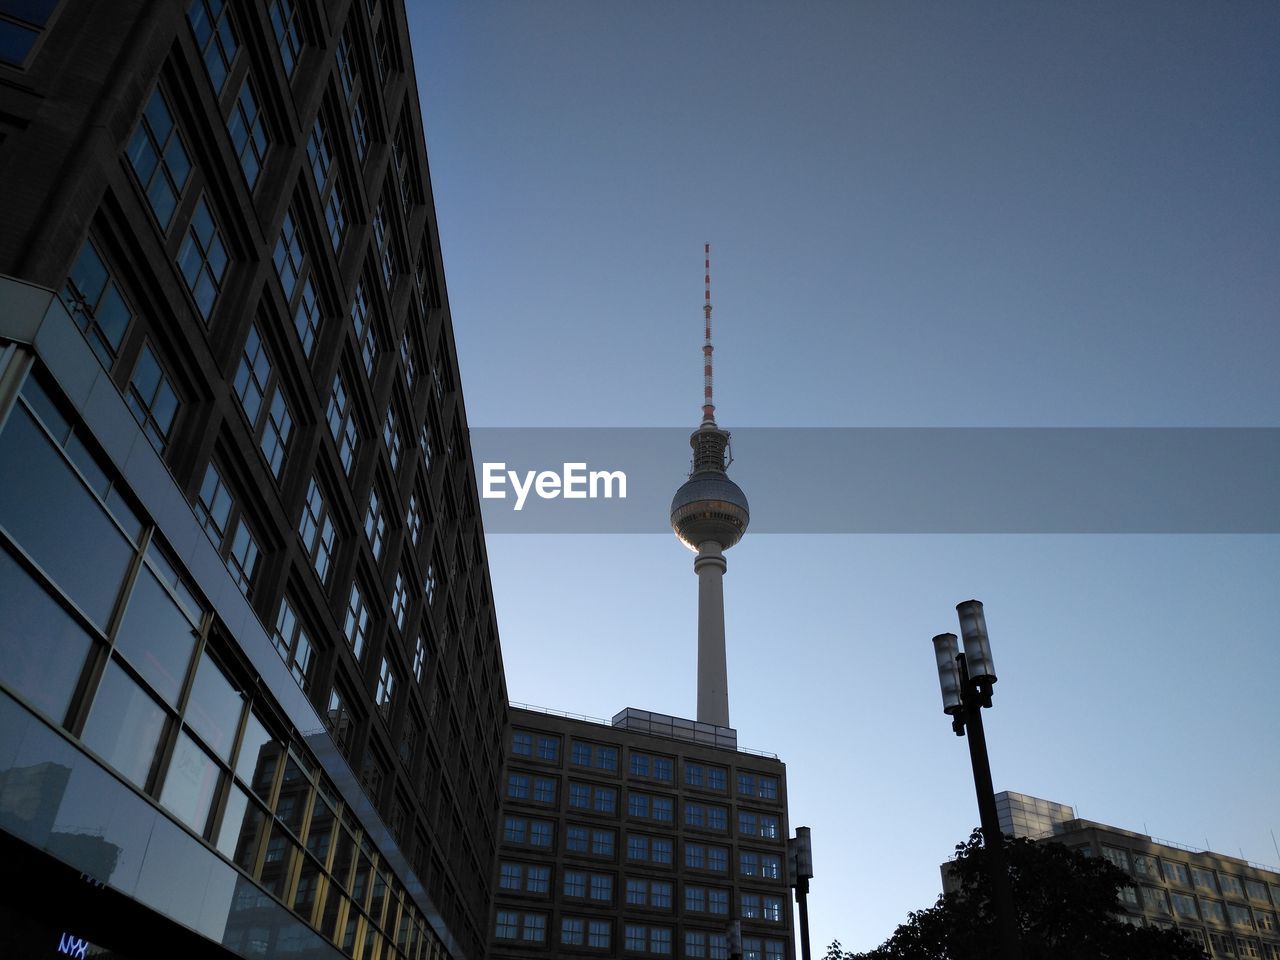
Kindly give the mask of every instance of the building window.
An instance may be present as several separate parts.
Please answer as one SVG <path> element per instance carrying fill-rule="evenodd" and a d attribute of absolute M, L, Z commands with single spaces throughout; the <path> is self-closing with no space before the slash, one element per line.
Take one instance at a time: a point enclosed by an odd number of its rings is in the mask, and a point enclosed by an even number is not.
<path fill-rule="evenodd" d="M 392 666 L 385 656 L 381 659 L 375 693 L 374 702 L 384 720 L 390 722 L 396 685 L 396 678 Z"/>
<path fill-rule="evenodd" d="M 294 317 L 294 326 L 305 356 L 310 357 L 318 337 L 322 318 L 320 306 L 311 277 L 304 279 L 302 291 Z"/>
<path fill-rule="evenodd" d="M 144 433 L 157 451 L 163 453 L 171 436 L 174 423 L 180 404 L 171 380 L 161 366 L 149 344 L 144 344 L 141 350 L 128 386 L 126 402 Z"/>
<path fill-rule="evenodd" d="M 585 922 L 581 919 L 571 918 L 563 918 L 561 929 L 561 943 L 565 945 L 582 946 L 585 940 L 584 935 Z"/>
<path fill-rule="evenodd" d="M 631 952 L 645 952 L 647 948 L 646 928 L 640 925 L 626 924 L 624 931 L 624 948 Z"/>
<path fill-rule="evenodd" d="M 308 138 L 307 153 L 317 190 L 323 191 L 332 164 L 333 154 L 327 127 L 322 113 L 318 113 Z"/>
<path fill-rule="evenodd" d="M 335 180 L 324 206 L 327 232 L 330 239 L 332 248 L 335 252 L 339 250 L 346 224 L 344 206 L 344 199 L 340 181 Z"/>
<path fill-rule="evenodd" d="M 495 928 L 495 938 L 501 940 L 515 940 L 518 936 L 518 914 L 514 912 L 499 910 L 496 915 Z"/>
<path fill-rule="evenodd" d="M 424 593 L 428 606 L 434 605 L 435 596 L 437 581 L 434 562 L 429 561 L 424 579 Z"/>
<path fill-rule="evenodd" d="M 371 487 L 364 522 L 364 531 L 372 549 L 375 561 L 380 561 L 385 540 L 386 526 L 386 521 L 380 505 L 376 490 Z M 401 586 L 399 574 L 397 580 L 397 587 Z"/>
<path fill-rule="evenodd" d="M 504 820 L 504 841 L 510 843 L 517 843 L 522 844 L 527 842 L 527 822 L 523 818 L 507 817 Z"/>
<path fill-rule="evenodd" d="M 250 329 L 233 384 L 237 396 L 273 474 L 279 476 L 292 427 L 292 420 L 278 378 L 273 377 L 273 369 L 258 329 L 255 324 Z M 270 396 L 269 404 L 263 403 Z"/>
<path fill-rule="evenodd" d="M 422 527 L 422 518 L 419 499 L 416 491 L 411 493 L 408 504 L 406 524 L 411 543 L 416 547 L 420 538 Z"/>
<path fill-rule="evenodd" d="M 162 230 L 167 231 L 171 223 L 179 198 L 191 172 L 191 164 L 167 104 L 158 88 L 150 98 L 128 147 L 128 160 L 146 196 L 148 203 Z"/>
<path fill-rule="evenodd" d="M 563 897 L 582 898 L 586 896 L 586 889 L 587 875 L 579 871 L 565 871 L 563 875 Z"/>
<path fill-rule="evenodd" d="M 281 603 L 272 637 L 275 647 L 296 681 L 305 690 L 309 690 L 314 656 L 313 645 L 287 598 L 284 598 Z"/>
<path fill-rule="evenodd" d="M 591 851 L 593 855 L 612 857 L 614 852 L 614 841 L 615 835 L 612 830 L 595 829 L 591 831 Z"/>
<path fill-rule="evenodd" d="M 586 853 L 588 849 L 588 833 L 587 828 L 579 826 L 570 826 L 566 828 L 566 851 L 576 853 Z"/>
<path fill-rule="evenodd" d="M 291 77 L 299 59 L 303 43 L 302 32 L 296 8 L 291 0 L 273 0 L 269 9 L 269 16 L 286 75 Z"/>
<path fill-rule="evenodd" d="M 412 667 L 415 679 L 418 683 L 422 682 L 424 676 L 427 659 L 427 650 L 425 640 L 420 633 L 415 640 L 415 648 Z"/>
<path fill-rule="evenodd" d="M 134 317 L 115 280 L 90 240 L 86 240 L 71 270 L 61 294 L 61 300 L 89 343 L 104 368 L 110 370 L 115 361 L 125 333 Z"/>
<path fill-rule="evenodd" d="M 592 875 L 590 879 L 590 899 L 601 902 L 608 902 L 612 900 L 612 878 L 605 875 Z"/>
<path fill-rule="evenodd" d="M 247 524 L 241 519 L 237 526 L 225 559 L 230 573 L 238 588 L 247 596 L 250 591 L 253 577 L 260 554 L 260 549 Z"/>
<path fill-rule="evenodd" d="M 406 383 L 409 389 L 413 389 L 416 374 L 413 348 L 410 335 L 407 331 L 402 336 L 399 350 L 405 373 Z M 425 464 L 429 470 L 431 459 L 428 428 L 424 423 L 422 435 L 428 439 L 422 444 Z"/>
<path fill-rule="evenodd" d="M 352 133 L 357 159 L 363 163 L 368 148 L 369 138 L 368 126 L 361 98 L 358 93 L 351 104 L 350 113 L 350 128 Z"/>
<path fill-rule="evenodd" d="M 325 718 L 326 725 L 335 743 L 344 756 L 349 756 L 349 752 L 354 724 L 349 710 L 344 699 L 335 686 L 331 691 Z"/>
<path fill-rule="evenodd" d="M 523 732 L 517 731 L 512 734 L 512 740 L 511 751 L 513 755 L 520 756 L 532 756 L 533 739 L 531 734 Z"/>
<path fill-rule="evenodd" d="M 215 305 L 229 261 L 224 244 L 205 197 L 201 196 L 197 202 L 185 237 L 177 255 L 177 262 L 200 316 L 208 323 Z"/>
<path fill-rule="evenodd" d="M 337 44 L 335 57 L 340 81 L 345 97 L 349 99 L 354 90 L 355 80 L 355 70 L 352 52 L 352 45 L 348 30 L 344 28 Z"/>
<path fill-rule="evenodd" d="M 499 888 L 507 890 L 520 890 L 522 886 L 522 866 L 518 864 L 503 862 L 500 866 Z"/>
<path fill-rule="evenodd" d="M 352 323 L 360 350 L 362 363 L 368 376 L 372 379 L 377 353 L 376 337 L 369 306 L 362 279 L 357 281 L 350 312 Z"/>
<path fill-rule="evenodd" d="M 269 141 L 262 113 L 250 79 L 246 77 L 227 122 L 228 131 L 233 147 L 250 190 L 254 187 L 263 166 L 269 145 Z"/>
<path fill-rule="evenodd" d="M 706 889 L 701 887 L 691 886 L 685 886 L 685 909 L 689 912 L 705 912 L 707 908 L 706 899 Z"/>
<path fill-rule="evenodd" d="M 406 581 L 402 573 L 398 571 L 393 589 L 392 602 L 392 614 L 398 630 L 403 632 L 408 610 L 408 593 Z"/>
<path fill-rule="evenodd" d="M 383 435 L 384 443 L 388 452 L 391 470 L 396 471 L 399 465 L 402 449 L 402 440 L 397 424 L 397 420 L 393 406 L 388 406 L 383 426 Z"/>
<path fill-rule="evenodd" d="M 344 634 L 357 660 L 361 658 L 369 632 L 370 618 L 362 593 L 354 581 L 350 589 L 344 624 Z"/>
<path fill-rule="evenodd" d="M 554 803 L 556 798 L 555 781 L 548 778 L 537 777 L 534 783 L 534 794 L 533 798 L 535 802 L 546 804 L 550 804 Z"/>
<path fill-rule="evenodd" d="M 609 922 L 592 920 L 588 926 L 588 947 L 600 949 L 609 949 L 611 942 L 611 928 Z"/>
<path fill-rule="evenodd" d="M 353 468 L 358 441 L 358 433 L 356 428 L 352 401 L 341 373 L 335 375 L 331 389 L 327 407 L 326 416 L 331 435 L 338 445 L 339 457 L 345 471 L 349 474 Z"/>
<path fill-rule="evenodd" d="M 686 931 L 685 936 L 685 956 L 689 958 L 704 958 L 707 956 L 706 949 L 706 933 L 699 931 Z"/>
<path fill-rule="evenodd" d="M 238 49 L 238 43 L 227 5 L 221 0 L 195 0 L 188 11 L 188 18 L 213 88 L 218 94 L 222 91 Z"/>
<path fill-rule="evenodd" d="M 531 866 L 527 867 L 525 890 L 529 893 L 543 895 L 549 893 L 550 881 L 550 868 L 546 866 Z"/>
<path fill-rule="evenodd" d="M 273 253 L 273 262 L 284 292 L 285 299 L 291 301 L 302 269 L 305 254 L 300 233 L 291 209 L 286 211 Z"/>
<path fill-rule="evenodd" d="M 727 915 L 729 911 L 729 891 L 720 889 L 710 889 L 708 892 L 708 909 L 711 914 L 718 915 Z"/>
<path fill-rule="evenodd" d="M 1216 896 L 1218 892 L 1213 871 L 1192 866 L 1191 871 L 1193 885 L 1196 890 L 1205 892 Z M 1104 846 L 1103 851 L 1105 856 L 1112 849 Z M 1127 854 L 1125 864 L 1115 863 L 1127 870 Z M 1117 851 L 1123 855 L 1125 851 Z"/>
<path fill-rule="evenodd" d="M 530 824 L 530 843 L 535 846 L 550 847 L 553 842 L 553 826 L 550 822 L 544 821 L 532 821 Z"/>
<path fill-rule="evenodd" d="M 230 526 L 230 518 L 233 500 L 215 464 L 209 463 L 198 496 L 195 510 L 198 520 L 216 547 L 221 548 Z"/>
<path fill-rule="evenodd" d="M 607 814 L 611 814 L 615 812 L 616 804 L 616 789 L 605 787 L 596 787 L 593 792 L 594 808 L 596 812 Z"/>
<path fill-rule="evenodd" d="M 549 761 L 557 761 L 559 756 L 560 738 L 553 736 L 544 736 L 540 735 L 537 739 L 538 755 L 538 759 Z"/>
<path fill-rule="evenodd" d="M 298 531 L 317 576 L 322 582 L 326 579 L 329 568 L 336 537 L 336 532 L 325 501 L 317 481 L 313 476 L 309 482 L 307 495 L 299 523 Z"/>
<path fill-rule="evenodd" d="M 527 800 L 529 797 L 529 776 L 522 774 L 512 773 L 508 775 L 507 795 L 509 799 L 514 799 Z"/>

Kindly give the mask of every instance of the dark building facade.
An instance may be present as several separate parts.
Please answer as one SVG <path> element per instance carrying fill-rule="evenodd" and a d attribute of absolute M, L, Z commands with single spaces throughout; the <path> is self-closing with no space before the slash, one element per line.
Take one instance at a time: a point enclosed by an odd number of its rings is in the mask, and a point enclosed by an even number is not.
<path fill-rule="evenodd" d="M 729 960 L 731 923 L 740 919 L 743 960 L 791 960 L 794 956 L 787 850 L 786 768 L 775 756 L 737 749 L 735 731 L 633 709 L 624 710 L 610 723 L 514 706 L 511 711 L 489 953 L 493 959 L 531 957 L 655 957 Z"/>
<path fill-rule="evenodd" d="M 1154 838 L 1146 834 L 1079 818 L 1070 806 L 1006 790 L 995 797 L 1003 833 L 1040 841 L 1061 843 L 1088 856 L 1103 857 L 1128 874 L 1133 884 L 1121 891 L 1122 918 L 1131 925 L 1175 928 L 1187 935 L 1211 957 L 1247 960 L 1280 960 L 1280 873 L 1273 868 L 1203 849 Z M 944 887 L 950 880 L 943 866 Z"/>
<path fill-rule="evenodd" d="M 29 878 L 1 909 L 0 954 L 50 957 L 91 943 L 128 957 L 180 948 L 182 955 L 379 958 L 484 956 L 507 702 L 404 9 L 400 0 L 0 0 L 0 771 L 0 856 L 7 878 Z"/>

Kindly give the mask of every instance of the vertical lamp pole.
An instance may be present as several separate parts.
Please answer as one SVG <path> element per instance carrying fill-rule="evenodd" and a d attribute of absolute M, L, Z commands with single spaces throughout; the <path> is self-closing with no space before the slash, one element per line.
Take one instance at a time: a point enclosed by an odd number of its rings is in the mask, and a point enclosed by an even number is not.
<path fill-rule="evenodd" d="M 788 855 L 791 878 L 799 908 L 802 960 L 811 960 L 811 956 L 807 904 L 809 881 L 813 876 L 813 866 L 810 827 L 796 827 L 796 836 L 788 840 Z"/>
<path fill-rule="evenodd" d="M 965 651 L 959 652 L 957 637 L 949 633 L 933 637 L 944 710 L 952 719 L 952 728 L 957 736 L 967 736 L 997 922 L 1000 932 L 1004 960 L 1021 960 L 1021 950 L 1005 852 L 1003 834 L 1000 828 L 981 712 L 992 705 L 992 688 L 996 680 L 982 602 L 970 600 L 957 605 Z"/>

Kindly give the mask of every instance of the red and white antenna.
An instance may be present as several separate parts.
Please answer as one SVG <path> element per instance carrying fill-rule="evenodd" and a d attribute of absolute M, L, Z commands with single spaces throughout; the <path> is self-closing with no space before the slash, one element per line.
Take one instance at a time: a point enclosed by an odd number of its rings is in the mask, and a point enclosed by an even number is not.
<path fill-rule="evenodd" d="M 705 321 L 703 351 L 704 373 L 704 388 L 703 423 L 715 424 L 713 394 L 713 348 L 711 326 L 712 305 L 710 292 L 709 257 L 710 246 L 708 242 L 704 246 L 705 288 L 704 305 L 703 309 Z"/>

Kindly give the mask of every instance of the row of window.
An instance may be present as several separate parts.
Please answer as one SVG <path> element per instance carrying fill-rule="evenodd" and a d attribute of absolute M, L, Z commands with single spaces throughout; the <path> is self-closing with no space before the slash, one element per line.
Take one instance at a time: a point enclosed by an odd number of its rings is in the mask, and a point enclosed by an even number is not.
<path fill-rule="evenodd" d="M 517 941 L 532 945 L 546 944 L 548 939 L 548 918 L 546 914 L 499 910 L 496 914 L 494 936 L 498 941 Z M 613 945 L 613 927 L 610 921 L 571 917 L 561 917 L 559 944 L 608 951 Z M 623 949 L 626 953 L 659 956 L 672 956 L 674 930 L 664 926 L 625 923 L 623 927 Z M 685 930 L 683 956 L 690 958 L 708 958 L 712 960 L 729 960 L 729 944 L 727 934 L 709 931 Z M 786 953 L 785 942 L 781 940 L 753 937 L 742 937 L 742 960 L 784 960 Z"/>
<path fill-rule="evenodd" d="M 510 751 L 513 756 L 551 762 L 559 762 L 561 742 L 560 736 L 516 730 L 511 735 Z M 618 770 L 618 748 L 574 739 L 571 744 L 570 762 L 573 766 L 588 767 L 613 772 Z M 629 754 L 629 771 L 631 776 L 669 783 L 674 782 L 675 761 L 671 758 L 631 750 Z M 684 785 L 720 791 L 727 790 L 727 768 L 690 761 L 684 763 Z M 779 780 L 776 776 L 740 771 L 736 777 L 738 795 L 770 800 L 778 800 Z"/>
<path fill-rule="evenodd" d="M 569 824 L 564 827 L 565 852 L 612 858 L 615 854 L 617 833 L 613 830 Z M 504 819 L 503 839 L 505 843 L 549 849 L 555 846 L 555 824 L 549 821 L 507 815 Z M 673 840 L 628 834 L 626 859 L 633 861 L 669 865 L 672 860 Z M 730 852 L 728 847 L 696 843 L 684 843 L 685 867 L 727 873 Z M 779 854 L 752 851 L 738 851 L 738 875 L 774 880 L 782 879 L 782 860 Z"/>
<path fill-rule="evenodd" d="M 546 805 L 556 804 L 558 780 L 552 778 L 511 771 L 508 775 L 506 795 L 508 799 Z M 612 815 L 616 812 L 618 791 L 612 787 L 574 782 L 569 782 L 568 804 L 570 808 Z M 660 823 L 674 823 L 674 798 L 627 791 L 627 815 L 632 818 L 653 820 Z M 724 832 L 728 830 L 729 808 L 686 800 L 684 807 L 684 822 L 686 826 Z M 778 815 L 743 811 L 738 812 L 738 831 L 740 835 L 777 840 L 781 834 Z"/>
<path fill-rule="evenodd" d="M 1138 889 L 1141 893 L 1141 907 L 1150 912 L 1165 916 L 1172 915 L 1182 919 L 1227 925 L 1228 921 L 1232 925 L 1274 934 L 1278 929 L 1276 915 L 1269 911 L 1232 903 L 1225 903 L 1184 893 L 1167 891 L 1163 889 L 1143 885 L 1138 888 L 1126 887 L 1122 889 L 1121 896 L 1123 902 L 1135 908 L 1139 906 Z"/>
<path fill-rule="evenodd" d="M 538 896 L 549 896 L 551 884 L 551 866 L 504 861 L 500 864 L 499 889 Z M 588 899 L 606 905 L 612 904 L 614 897 L 614 876 L 567 868 L 563 873 L 561 893 L 564 898 Z M 673 908 L 674 885 L 672 881 L 625 877 L 625 901 L 627 905 L 669 911 Z M 728 916 L 731 893 L 728 889 L 684 884 L 684 909 L 688 912 Z M 756 919 L 771 922 L 783 922 L 784 897 L 777 895 L 741 893 L 739 904 L 739 916 L 744 919 Z"/>
<path fill-rule="evenodd" d="M 1249 878 L 1242 878 L 1223 872 L 1187 864 L 1166 858 L 1130 852 L 1126 849 L 1103 844 L 1102 855 L 1117 867 L 1140 878 L 1151 880 L 1163 879 L 1170 884 L 1190 888 L 1214 896 L 1220 896 L 1280 907 L 1280 886 Z"/>

